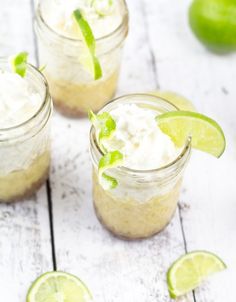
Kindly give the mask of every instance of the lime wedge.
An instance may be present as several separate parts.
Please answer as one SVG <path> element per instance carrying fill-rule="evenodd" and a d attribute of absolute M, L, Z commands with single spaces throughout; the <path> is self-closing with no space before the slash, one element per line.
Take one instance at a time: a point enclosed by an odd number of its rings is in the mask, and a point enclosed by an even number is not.
<path fill-rule="evenodd" d="M 211 154 L 214 156 L 219 157 L 223 154 L 226 144 L 224 133 L 218 123 L 206 116 L 195 112 L 185 111 L 174 111 L 162 114 L 156 117 L 156 121 L 157 121 L 160 128 L 165 134 L 171 137 L 175 144 L 179 147 L 183 146 L 185 144 L 188 137 L 191 137 L 191 141 L 192 147 Z"/>
<path fill-rule="evenodd" d="M 180 296 L 184 295 L 197 287 L 208 277 L 213 274 L 221 271 L 227 268 L 224 262 L 217 256 L 211 253 L 204 251 L 196 251 L 187 254 L 181 257 L 176 261 L 172 264 L 167 273 L 167 282 L 169 291 L 171 298 L 176 298 Z"/>
<path fill-rule="evenodd" d="M 37 279 L 32 285 L 28 292 L 27 297 L 27 302 L 59 302 L 63 301 L 72 302 L 87 302 L 92 301 L 92 297 L 90 292 L 82 281 L 76 277 L 70 274 L 62 272 L 50 272 L 44 274 Z"/>
<path fill-rule="evenodd" d="M 27 65 L 28 53 L 26 52 L 22 52 L 10 58 L 10 61 L 12 68 L 13 71 L 18 74 L 22 77 L 24 77 L 26 75 Z"/>
<path fill-rule="evenodd" d="M 92 2 L 92 6 L 93 6 L 98 15 L 102 16 L 106 16 L 112 13 L 113 4 L 113 0 L 93 0 Z"/>
<path fill-rule="evenodd" d="M 87 48 L 87 53 L 81 57 L 81 61 L 84 66 L 93 76 L 96 81 L 102 77 L 102 71 L 100 63 L 97 57 L 96 56 L 96 41 L 93 34 L 92 30 L 89 24 L 85 18 L 83 16 L 80 10 L 78 9 L 73 12 L 73 15 L 76 21 L 85 45 Z"/>
<path fill-rule="evenodd" d="M 187 111 L 191 111 L 195 112 L 197 111 L 192 102 L 183 96 L 180 95 L 174 92 L 169 91 L 165 91 L 159 90 L 160 91 L 156 91 L 150 92 L 150 94 L 163 98 L 174 105 L 180 110 Z"/>

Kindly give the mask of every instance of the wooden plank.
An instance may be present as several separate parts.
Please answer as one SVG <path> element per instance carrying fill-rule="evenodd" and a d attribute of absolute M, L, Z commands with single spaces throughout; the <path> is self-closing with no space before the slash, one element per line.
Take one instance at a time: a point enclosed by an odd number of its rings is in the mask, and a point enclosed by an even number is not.
<path fill-rule="evenodd" d="M 14 302 L 25 301 L 26 293 L 31 283 L 37 275 L 52 269 L 49 220 L 46 187 L 43 187 L 36 196 L 27 201 L 10 205 L 0 204 L 0 273 L 1 295 L 1 300 Z M 9 55 L 24 50 L 30 51 L 31 56 L 31 61 L 34 60 L 34 50 L 32 28 L 32 24 L 31 5 L 29 0 L 23 0 L 20 2 L 16 0 L 2 2 L 0 13 L 1 24 L 0 29 L 0 43 L 1 55 Z"/>
<path fill-rule="evenodd" d="M 87 120 L 72 120 L 62 117 L 57 114 L 55 118 L 53 150 L 53 171 L 51 177 L 56 256 L 57 260 L 57 268 L 76 274 L 91 288 L 96 301 L 100 302 L 143 302 L 170 301 L 166 286 L 165 275 L 168 267 L 175 258 L 184 252 L 184 246 L 178 210 L 170 225 L 159 235 L 146 241 L 129 243 L 117 239 L 110 235 L 98 222 L 93 211 L 91 191 L 91 167 L 88 149 L 89 124 Z M 157 86 L 152 58 L 147 40 L 147 32 L 142 20 L 144 20 L 142 2 L 135 0 L 129 0 L 129 5 L 131 16 L 131 31 L 125 52 L 120 84 L 118 94 L 122 94 L 128 92 L 152 90 Z M 186 297 L 183 301 L 192 301 L 192 296 Z"/>
<path fill-rule="evenodd" d="M 196 301 L 209 302 L 235 301 L 236 294 L 233 289 L 236 276 L 236 264 L 235 260 L 236 248 L 235 236 L 236 226 L 234 213 L 236 209 L 235 201 L 236 191 L 235 181 L 236 177 L 236 157 L 235 130 L 236 122 L 235 117 L 236 105 L 235 101 L 236 89 L 235 81 L 236 75 L 236 55 L 220 56 L 208 52 L 193 36 L 187 22 L 187 10 L 191 1 L 187 0 L 182 1 L 160 0 L 154 2 L 145 0 L 150 32 L 150 39 L 156 62 L 159 82 L 161 88 L 178 92 L 192 99 L 199 111 L 208 114 L 221 123 L 226 133 L 228 146 L 226 152 L 221 159 L 217 160 L 195 150 L 185 178 L 185 192 L 182 196 L 181 203 L 184 230 L 186 237 L 188 251 L 199 249 L 209 250 L 221 256 L 229 266 L 229 270 L 212 279 L 201 288 L 196 291 Z"/>

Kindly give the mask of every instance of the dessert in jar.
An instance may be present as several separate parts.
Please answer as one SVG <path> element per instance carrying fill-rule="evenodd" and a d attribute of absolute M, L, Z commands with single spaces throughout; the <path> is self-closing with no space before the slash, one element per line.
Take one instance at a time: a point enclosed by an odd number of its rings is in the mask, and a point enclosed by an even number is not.
<path fill-rule="evenodd" d="M 12 71 L 8 59 L 4 58 L 0 60 L 0 202 L 7 202 L 17 201 L 30 196 L 44 183 L 48 176 L 50 161 L 50 121 L 52 109 L 52 104 L 48 89 L 48 86 L 43 75 L 34 67 L 28 64 L 26 66 L 25 76 L 22 76 Z"/>
<path fill-rule="evenodd" d="M 128 13 L 126 4 L 124 0 L 73 0 L 69 1 L 51 0 L 43 0 L 39 2 L 36 14 L 35 28 L 38 39 L 40 64 L 45 66 L 44 73 L 49 83 L 50 91 L 56 108 L 64 114 L 76 117 L 86 115 L 89 109 L 97 111 L 112 98 L 116 89 L 121 62 L 121 58 L 123 45 L 128 32 Z M 79 12 L 79 21 L 74 16 L 75 11 Z"/>
<path fill-rule="evenodd" d="M 169 136 L 163 133 L 156 122 L 155 117 L 163 113 L 178 109 L 163 99 L 149 95 L 129 95 L 117 99 L 104 107 L 97 116 L 91 114 L 90 118 L 93 122 L 90 135 L 90 147 L 93 166 L 93 195 L 94 207 L 98 218 L 103 225 L 115 235 L 128 239 L 140 239 L 149 237 L 161 231 L 169 223 L 175 212 L 177 205 L 181 187 L 183 173 L 190 156 L 191 148 L 191 141 L 187 139 L 185 145 L 181 148 L 176 146 Z M 108 126 L 109 128 L 99 129 L 99 125 Z"/>

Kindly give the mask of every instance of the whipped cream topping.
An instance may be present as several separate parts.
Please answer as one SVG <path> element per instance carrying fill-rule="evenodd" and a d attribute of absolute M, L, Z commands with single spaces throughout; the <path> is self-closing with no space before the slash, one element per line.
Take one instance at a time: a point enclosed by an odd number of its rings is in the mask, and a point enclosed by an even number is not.
<path fill-rule="evenodd" d="M 54 30 L 59 34 L 70 38 L 81 39 L 80 33 L 78 30 L 78 25 L 73 17 L 73 10 L 80 9 L 91 27 L 95 38 L 99 38 L 107 35 L 115 30 L 119 26 L 122 21 L 122 17 L 119 0 L 114 0 L 108 15 L 102 16 L 97 12 L 94 5 L 92 5 L 92 0 L 72 0 L 68 1 L 60 0 L 44 0 L 41 5 L 41 9 L 43 17 L 47 24 Z"/>
<path fill-rule="evenodd" d="M 32 90 L 32 88 L 27 80 L 15 73 L 0 71 L 0 129 L 8 128 L 19 125 L 31 118 L 39 109 L 41 105 L 42 101 L 40 95 Z"/>
<path fill-rule="evenodd" d="M 4 176 L 12 172 L 27 169 L 31 165 L 34 160 L 49 148 L 49 129 L 47 125 L 37 133 L 30 137 L 31 127 L 34 126 L 33 122 L 22 125 L 23 123 L 27 121 L 37 113 L 41 106 L 43 99 L 39 91 L 34 90 L 29 80 L 21 77 L 17 74 L 1 70 L 0 71 L 0 138 L 4 138 L 3 142 L 0 140 L 0 176 Z M 8 130 L 1 132 L 2 130 L 16 126 L 16 132 L 20 137 L 19 139 L 7 139 Z M 23 137 L 26 132 L 28 134 L 28 138 Z M 21 125 L 19 129 L 17 127 Z"/>
<path fill-rule="evenodd" d="M 175 160 L 181 152 L 180 149 L 175 146 L 171 139 L 160 130 L 154 118 L 159 114 L 156 111 L 133 104 L 122 104 L 109 112 L 116 122 L 116 130 L 113 137 L 111 139 L 104 141 L 104 146 L 108 151 L 119 150 L 124 156 L 124 161 L 123 166 L 133 169 L 140 170 L 156 169 L 166 165 Z"/>

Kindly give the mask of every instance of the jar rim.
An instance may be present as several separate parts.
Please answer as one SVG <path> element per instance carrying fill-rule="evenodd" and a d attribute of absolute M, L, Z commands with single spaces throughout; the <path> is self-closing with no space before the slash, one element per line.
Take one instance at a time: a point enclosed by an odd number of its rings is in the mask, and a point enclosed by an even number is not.
<path fill-rule="evenodd" d="M 44 18 L 42 14 L 41 6 L 39 2 L 37 9 L 37 15 L 39 19 L 46 27 L 50 32 L 52 34 L 56 37 L 62 40 L 65 40 L 71 43 L 83 43 L 82 39 L 78 39 L 66 36 L 61 34 L 57 32 L 51 27 L 48 24 Z M 119 24 L 114 30 L 107 34 L 99 38 L 95 38 L 96 42 L 102 42 L 108 39 L 122 31 L 123 27 L 127 25 L 128 21 L 128 14 L 129 16 L 126 0 L 122 0 L 123 3 L 125 8 L 126 13 L 123 16 L 122 20 Z"/>
<path fill-rule="evenodd" d="M 6 132 L 18 129 L 19 128 L 23 127 L 32 121 L 36 117 L 38 116 L 45 106 L 47 102 L 47 101 L 50 97 L 49 88 L 49 86 L 45 77 L 40 70 L 36 68 L 36 67 L 29 63 L 27 63 L 27 69 L 29 69 L 33 73 L 41 78 L 43 86 L 45 87 L 45 92 L 44 99 L 41 104 L 37 111 L 29 118 L 26 120 L 16 125 L 10 127 L 4 128 L 0 128 L 0 132 Z M 8 58 L 6 57 L 0 57 L 0 64 L 3 63 L 8 63 Z"/>
<path fill-rule="evenodd" d="M 173 160 L 167 164 L 162 166 L 158 168 L 142 170 L 138 169 L 134 169 L 123 166 L 116 167 L 115 170 L 116 169 L 121 172 L 128 174 L 142 175 L 158 173 L 164 171 L 170 170 L 171 168 L 175 167 L 175 165 L 185 159 L 185 157 L 187 161 L 191 152 L 191 142 L 192 140 L 190 136 L 187 139 L 185 144 L 180 154 Z M 164 103 L 171 106 L 174 110 L 179 110 L 179 108 L 167 100 L 165 98 L 156 96 L 151 94 L 138 93 L 136 94 L 129 94 L 118 97 L 112 100 L 103 107 L 99 112 L 103 112 L 106 107 L 115 102 L 118 102 L 126 98 L 132 97 L 130 98 L 146 97 L 153 98 L 153 100 L 160 100 Z M 97 141 L 95 134 L 95 129 L 93 125 L 92 125 L 90 129 L 90 141 L 92 144 L 92 146 L 96 148 L 99 153 L 100 157 L 104 155 L 104 153 L 101 149 Z"/>

